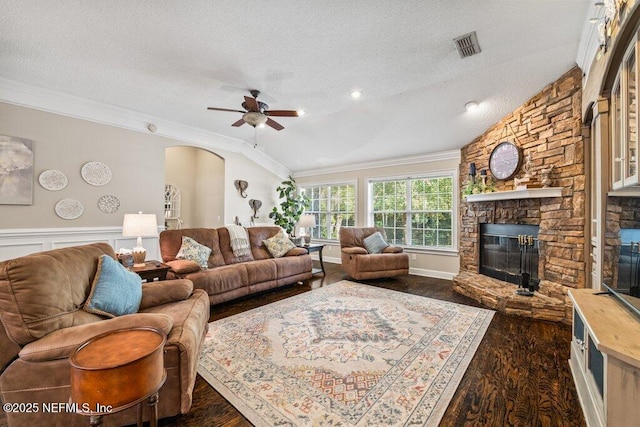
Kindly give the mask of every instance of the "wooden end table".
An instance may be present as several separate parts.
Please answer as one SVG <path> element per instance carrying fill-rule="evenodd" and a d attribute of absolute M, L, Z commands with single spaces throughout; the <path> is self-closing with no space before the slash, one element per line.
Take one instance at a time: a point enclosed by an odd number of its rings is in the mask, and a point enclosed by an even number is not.
<path fill-rule="evenodd" d="M 86 341 L 74 350 L 69 359 L 71 367 L 71 402 L 77 404 L 81 414 L 90 416 L 90 426 L 102 426 L 102 416 L 138 405 L 137 426 L 142 427 L 142 402 L 147 400 L 150 408 L 150 426 L 157 427 L 157 413 L 158 391 L 164 383 L 166 378 L 163 355 L 166 336 L 161 330 L 148 327 L 121 329 L 101 334 Z"/>
<path fill-rule="evenodd" d="M 321 268 L 312 268 L 312 274 L 323 273 L 321 274 L 326 275 L 324 266 L 323 261 L 322 253 L 325 246 L 325 244 L 315 243 L 311 243 L 307 245 L 303 245 L 299 246 L 305 249 L 310 253 L 314 252 L 318 252 L 319 260 Z"/>
<path fill-rule="evenodd" d="M 171 267 L 156 260 L 149 260 L 151 261 L 146 261 L 144 267 L 129 267 L 130 271 L 137 273 L 142 279 L 148 281 L 146 282 L 153 281 L 157 278 L 159 281 L 166 280 L 167 273 Z"/>

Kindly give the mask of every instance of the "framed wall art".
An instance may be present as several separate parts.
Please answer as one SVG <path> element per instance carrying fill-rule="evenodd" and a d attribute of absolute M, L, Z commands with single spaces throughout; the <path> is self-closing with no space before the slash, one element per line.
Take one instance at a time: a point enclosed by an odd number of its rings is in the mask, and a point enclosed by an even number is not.
<path fill-rule="evenodd" d="M 34 170 L 33 141 L 27 139 L 4 135 L 0 135 L 0 204 L 5 205 L 33 205 L 33 172 Z"/>

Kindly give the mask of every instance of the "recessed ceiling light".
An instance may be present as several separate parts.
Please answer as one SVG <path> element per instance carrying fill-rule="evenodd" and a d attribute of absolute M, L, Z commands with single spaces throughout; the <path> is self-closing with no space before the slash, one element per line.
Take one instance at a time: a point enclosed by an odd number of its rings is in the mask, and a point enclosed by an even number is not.
<path fill-rule="evenodd" d="M 354 91 L 350 92 L 350 97 L 354 98 L 355 99 L 361 98 L 364 94 L 364 92 L 360 90 L 352 90 Z"/>
<path fill-rule="evenodd" d="M 297 113 L 299 117 L 303 116 L 307 113 L 303 110 L 297 110 Z"/>
<path fill-rule="evenodd" d="M 599 18 L 595 17 L 593 17 L 589 19 L 589 22 L 593 24 L 597 23 L 599 20 Z"/>
<path fill-rule="evenodd" d="M 479 105 L 480 104 L 476 101 L 470 101 L 465 104 L 465 110 L 468 112 L 474 111 L 478 109 Z"/>

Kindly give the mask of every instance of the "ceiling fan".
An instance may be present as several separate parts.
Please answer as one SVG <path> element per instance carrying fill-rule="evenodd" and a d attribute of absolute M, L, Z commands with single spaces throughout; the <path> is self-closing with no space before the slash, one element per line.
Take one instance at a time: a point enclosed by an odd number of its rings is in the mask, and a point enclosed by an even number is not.
<path fill-rule="evenodd" d="M 244 96 L 245 101 L 241 105 L 246 111 L 212 107 L 206 108 L 209 110 L 236 112 L 243 113 L 242 118 L 231 125 L 235 127 L 238 127 L 246 123 L 254 127 L 265 124 L 279 131 L 285 128 L 269 117 L 271 116 L 290 117 L 299 117 L 298 111 L 292 110 L 268 110 L 268 105 L 256 99 L 261 92 L 257 90 L 250 90 L 252 97 Z"/>

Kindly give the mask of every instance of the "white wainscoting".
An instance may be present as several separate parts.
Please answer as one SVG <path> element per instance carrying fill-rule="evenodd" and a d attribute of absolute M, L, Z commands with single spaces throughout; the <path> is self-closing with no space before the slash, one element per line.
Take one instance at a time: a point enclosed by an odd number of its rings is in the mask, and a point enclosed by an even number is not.
<path fill-rule="evenodd" d="M 122 227 L 77 227 L 75 228 L 44 228 L 22 229 L 0 229 L 0 261 L 11 259 L 37 252 L 98 242 L 104 242 L 110 244 L 116 252 L 121 248 L 132 248 L 136 242 L 136 238 L 122 237 Z M 143 246 L 147 251 L 147 260 L 160 260 L 159 237 L 144 237 Z M 164 229 L 159 228 L 158 233 Z"/>

